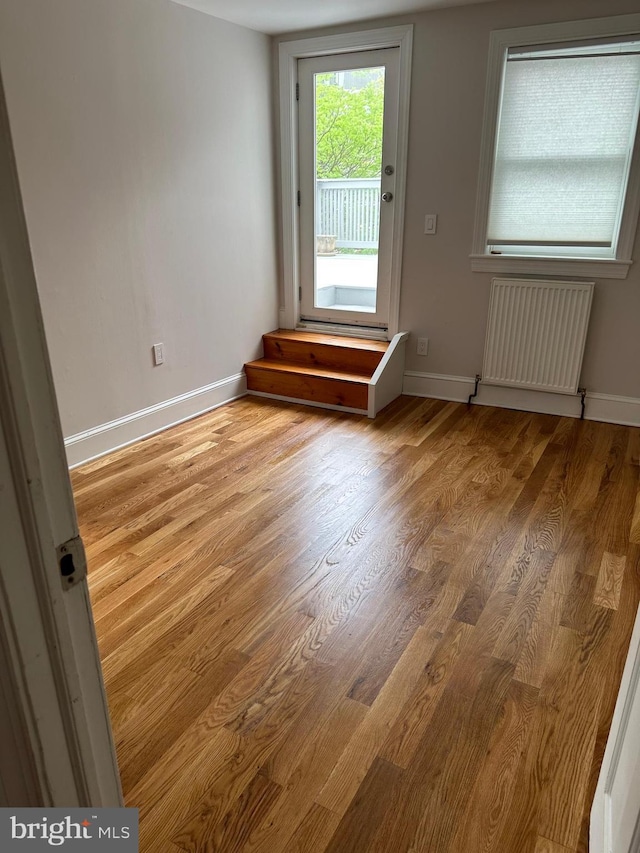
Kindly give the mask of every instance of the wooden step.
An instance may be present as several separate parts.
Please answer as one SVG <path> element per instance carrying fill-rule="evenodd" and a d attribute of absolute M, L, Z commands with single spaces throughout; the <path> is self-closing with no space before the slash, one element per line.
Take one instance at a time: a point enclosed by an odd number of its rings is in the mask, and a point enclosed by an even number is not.
<path fill-rule="evenodd" d="M 276 361 L 292 362 L 303 365 L 323 367 L 373 375 L 389 345 L 387 342 L 292 330 L 279 330 L 263 335 L 264 357 Z"/>
<path fill-rule="evenodd" d="M 368 382 L 370 377 L 367 372 L 339 370 L 278 359 L 263 358 L 245 365 L 248 390 L 271 394 L 311 402 L 362 410 L 368 410 Z"/>

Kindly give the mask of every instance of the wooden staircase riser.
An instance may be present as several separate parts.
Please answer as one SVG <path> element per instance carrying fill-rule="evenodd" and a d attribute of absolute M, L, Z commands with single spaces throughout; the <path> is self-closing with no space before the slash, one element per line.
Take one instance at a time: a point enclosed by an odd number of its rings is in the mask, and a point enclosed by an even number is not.
<path fill-rule="evenodd" d="M 263 337 L 264 349 L 264 357 L 268 359 L 288 361 L 309 366 L 316 366 L 356 373 L 368 373 L 370 377 L 375 371 L 384 354 L 384 346 L 368 349 L 332 343 L 327 345 L 319 341 L 298 340 L 270 334 Z"/>
<path fill-rule="evenodd" d="M 310 375 L 305 373 L 283 372 L 247 365 L 245 369 L 247 374 L 247 382 L 249 390 L 318 403 L 366 411 L 368 403 L 368 384 L 366 379 L 359 381 Z"/>

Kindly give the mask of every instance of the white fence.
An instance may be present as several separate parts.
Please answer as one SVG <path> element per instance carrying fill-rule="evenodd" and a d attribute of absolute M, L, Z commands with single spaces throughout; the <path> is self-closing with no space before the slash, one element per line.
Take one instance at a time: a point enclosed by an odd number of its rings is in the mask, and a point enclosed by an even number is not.
<path fill-rule="evenodd" d="M 316 181 L 316 234 L 321 235 L 332 235 L 336 237 L 336 246 L 347 248 L 378 248 L 380 208 L 380 179 L 326 179 Z"/>

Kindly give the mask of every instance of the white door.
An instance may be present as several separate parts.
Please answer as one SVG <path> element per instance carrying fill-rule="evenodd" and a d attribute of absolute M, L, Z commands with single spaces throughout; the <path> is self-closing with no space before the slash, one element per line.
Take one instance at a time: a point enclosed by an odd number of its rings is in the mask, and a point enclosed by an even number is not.
<path fill-rule="evenodd" d="M 0 705 L 0 797 L 4 805 L 83 806 L 120 806 L 122 798 L 87 588 L 83 550 L 80 541 L 40 311 L 14 159 L 2 85 L 0 79 L 0 656 L 2 701 Z M 10 766 L 8 756 L 14 756 L 22 767 Z"/>
<path fill-rule="evenodd" d="M 590 853 L 640 853 L 640 610 L 637 617 L 623 676 L 591 814 Z"/>
<path fill-rule="evenodd" d="M 298 60 L 299 106 L 300 230 L 300 318 L 304 320 L 387 329 L 389 322 L 397 163 L 400 48 L 389 48 Z"/>

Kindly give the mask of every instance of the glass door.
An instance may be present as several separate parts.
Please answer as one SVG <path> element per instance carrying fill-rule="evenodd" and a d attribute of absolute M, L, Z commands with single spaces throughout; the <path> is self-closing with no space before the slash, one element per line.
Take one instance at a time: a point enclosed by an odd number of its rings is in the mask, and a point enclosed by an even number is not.
<path fill-rule="evenodd" d="M 398 48 L 298 60 L 299 126 L 301 286 L 301 318 L 347 325 L 360 325 L 384 328 L 388 325 L 397 137 L 398 77 Z"/>

